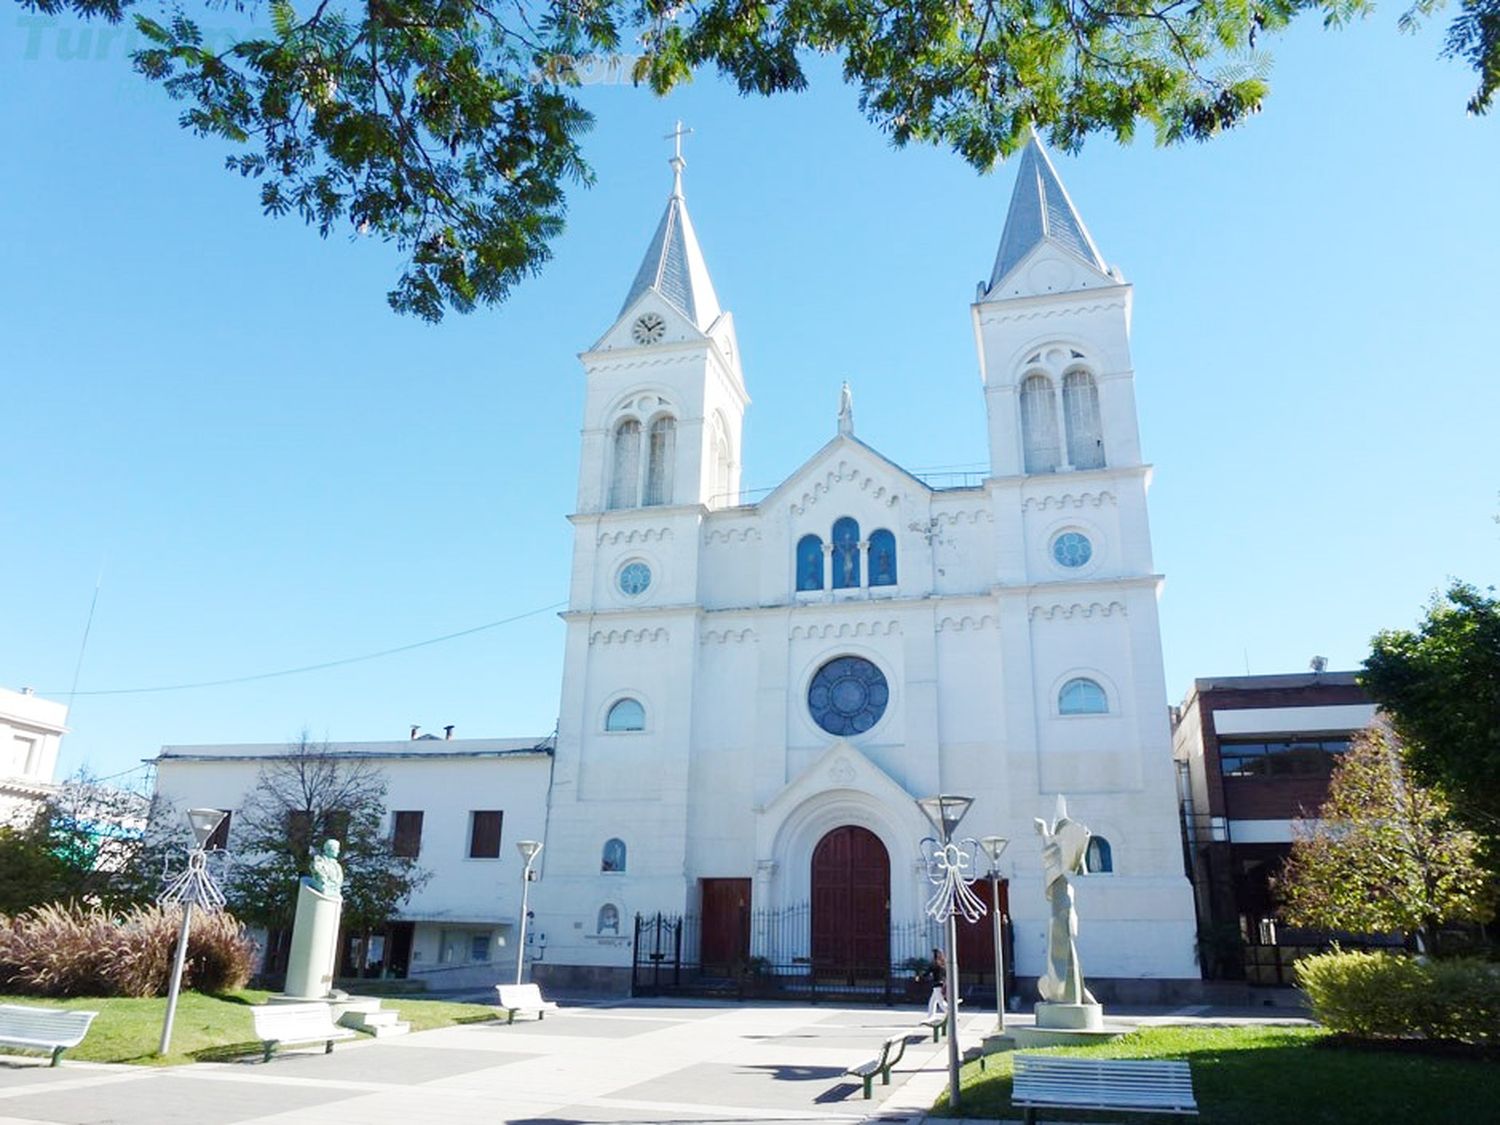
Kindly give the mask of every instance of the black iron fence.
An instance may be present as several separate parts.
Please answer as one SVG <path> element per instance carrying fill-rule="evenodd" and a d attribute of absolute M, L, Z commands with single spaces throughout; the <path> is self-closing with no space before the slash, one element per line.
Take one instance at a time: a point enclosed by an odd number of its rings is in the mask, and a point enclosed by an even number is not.
<path fill-rule="evenodd" d="M 942 927 L 929 919 L 889 924 L 885 947 L 878 958 L 870 952 L 872 942 L 865 940 L 862 953 L 846 956 L 814 955 L 809 904 L 785 908 L 751 910 L 733 927 L 716 926 L 705 948 L 703 918 L 696 914 L 637 915 L 634 924 L 632 991 L 635 996 L 691 995 L 816 1001 L 861 1000 L 885 1003 L 926 1002 L 933 987 L 930 956 L 943 942 Z M 993 968 L 988 957 L 982 965 L 960 966 L 962 989 L 993 988 Z M 723 940 L 725 929 L 744 936 L 739 942 Z"/>

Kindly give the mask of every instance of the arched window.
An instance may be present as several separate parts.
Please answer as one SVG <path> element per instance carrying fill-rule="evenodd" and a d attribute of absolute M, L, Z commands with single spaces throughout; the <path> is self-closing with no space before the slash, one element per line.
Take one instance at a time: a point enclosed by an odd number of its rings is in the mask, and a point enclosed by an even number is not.
<path fill-rule="evenodd" d="M 731 495 L 731 471 L 732 455 L 726 425 L 722 413 L 714 412 L 712 435 L 713 503 L 723 506 L 731 505 L 738 499 Z"/>
<path fill-rule="evenodd" d="M 822 539 L 813 533 L 802 537 L 798 542 L 796 553 L 796 589 L 800 591 L 813 590 L 822 590 L 824 586 L 824 553 Z"/>
<path fill-rule="evenodd" d="M 616 427 L 613 437 L 613 451 L 609 507 L 613 509 L 632 508 L 639 504 L 639 476 L 641 436 L 641 423 L 635 419 L 625 419 Z"/>
<path fill-rule="evenodd" d="M 620 922 L 619 909 L 613 904 L 607 903 L 600 908 L 597 916 L 596 935 L 603 935 L 608 934 L 616 936 L 620 935 Z"/>
<path fill-rule="evenodd" d="M 610 707 L 606 718 L 605 729 L 610 732 L 635 732 L 644 730 L 645 713 L 642 704 L 634 698 L 627 697 L 619 700 Z"/>
<path fill-rule="evenodd" d="M 1091 835 L 1085 853 L 1085 870 L 1089 873 L 1111 873 L 1113 869 L 1111 845 L 1106 838 L 1096 835 Z"/>
<path fill-rule="evenodd" d="M 880 529 L 871 533 L 869 540 L 869 586 L 891 586 L 897 583 L 896 539 L 890 530 Z"/>
<path fill-rule="evenodd" d="M 672 503 L 672 482 L 675 440 L 675 420 L 669 416 L 661 416 L 652 422 L 649 430 L 648 459 L 644 505 L 663 505 Z"/>
<path fill-rule="evenodd" d="M 1060 691 L 1058 704 L 1060 714 L 1069 715 L 1103 714 L 1108 712 L 1108 701 L 1106 693 L 1100 685 L 1093 680 L 1085 678 L 1074 678 L 1066 682 Z"/>
<path fill-rule="evenodd" d="M 622 873 L 626 871 L 627 857 L 627 849 L 625 843 L 620 838 L 610 838 L 604 845 L 601 858 L 601 872 L 608 873 Z"/>
<path fill-rule="evenodd" d="M 1082 369 L 1067 372 L 1063 380 L 1063 404 L 1066 429 L 1068 461 L 1074 468 L 1083 469 L 1104 467 L 1104 452 L 1097 386 L 1092 375 Z"/>
<path fill-rule="evenodd" d="M 832 530 L 832 562 L 833 566 L 832 585 L 834 589 L 860 587 L 859 526 L 857 521 L 850 517 L 842 517 L 834 523 Z"/>
<path fill-rule="evenodd" d="M 1022 383 L 1020 399 L 1020 409 L 1023 438 L 1024 471 L 1028 473 L 1053 472 L 1058 468 L 1060 451 L 1058 437 L 1055 395 L 1052 383 L 1044 374 L 1033 374 Z"/>

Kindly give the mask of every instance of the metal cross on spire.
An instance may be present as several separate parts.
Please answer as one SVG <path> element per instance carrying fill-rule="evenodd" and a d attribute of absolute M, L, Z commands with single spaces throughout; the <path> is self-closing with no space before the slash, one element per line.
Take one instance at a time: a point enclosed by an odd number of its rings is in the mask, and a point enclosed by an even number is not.
<path fill-rule="evenodd" d="M 673 131 L 662 138 L 674 141 L 674 155 L 669 161 L 674 173 L 674 194 L 681 195 L 681 178 L 686 162 L 682 154 L 682 140 L 684 136 L 692 134 L 694 130 L 690 128 L 685 128 L 682 121 L 678 120 Z"/>

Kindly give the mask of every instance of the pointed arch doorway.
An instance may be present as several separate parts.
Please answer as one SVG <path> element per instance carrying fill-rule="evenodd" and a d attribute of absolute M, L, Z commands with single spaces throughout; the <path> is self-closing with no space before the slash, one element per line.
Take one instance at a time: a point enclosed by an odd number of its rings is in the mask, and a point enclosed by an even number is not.
<path fill-rule="evenodd" d="M 851 984 L 861 978 L 887 976 L 890 965 L 890 864 L 886 847 L 874 833 L 856 825 L 844 825 L 825 834 L 814 848 L 811 865 L 811 951 L 814 972 L 820 977 L 839 976 Z"/>

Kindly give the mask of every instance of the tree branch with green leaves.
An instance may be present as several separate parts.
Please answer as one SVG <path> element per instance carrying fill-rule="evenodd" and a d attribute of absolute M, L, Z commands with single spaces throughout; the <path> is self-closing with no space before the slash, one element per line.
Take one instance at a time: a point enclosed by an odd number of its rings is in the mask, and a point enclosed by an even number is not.
<path fill-rule="evenodd" d="M 227 167 L 259 183 L 261 208 L 270 216 L 296 214 L 325 237 L 339 231 L 393 242 L 405 261 L 388 301 L 394 309 L 430 320 L 503 301 L 518 283 L 544 266 L 564 222 L 568 190 L 593 181 L 581 144 L 593 121 L 576 96 L 589 62 L 629 54 L 633 80 L 661 95 L 711 68 L 747 95 L 803 91 L 814 57 L 837 56 L 866 116 L 899 146 L 915 141 L 947 146 L 983 170 L 1023 145 L 1033 124 L 1059 147 L 1075 151 L 1094 132 L 1129 140 L 1145 124 L 1161 144 L 1206 139 L 1256 113 L 1267 96 L 1269 63 L 1258 42 L 1309 10 L 1334 26 L 1370 11 L 1372 0 L 588 0 L 271 0 L 268 25 L 223 51 L 208 49 L 199 22 L 173 0 L 17 0 L 26 9 L 120 22 L 138 2 L 154 6 L 133 16 L 148 44 L 132 56 L 136 69 L 184 103 L 183 127 L 234 145 Z M 1443 52 L 1472 66 L 1480 77 L 1469 111 L 1486 112 L 1500 86 L 1500 0 L 1462 0 Z M 1408 29 L 1436 8 L 1438 0 L 1417 0 L 1400 18 Z"/>

